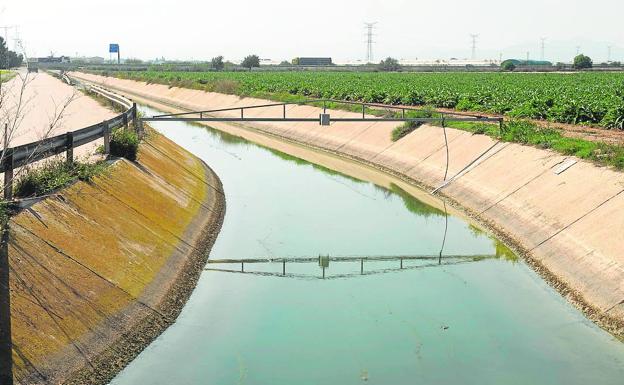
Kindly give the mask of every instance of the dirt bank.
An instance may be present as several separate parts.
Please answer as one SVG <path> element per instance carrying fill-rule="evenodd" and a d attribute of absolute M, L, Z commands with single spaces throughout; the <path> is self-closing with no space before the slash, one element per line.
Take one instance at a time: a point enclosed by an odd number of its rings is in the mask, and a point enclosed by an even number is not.
<path fill-rule="evenodd" d="M 193 289 L 222 223 L 225 203 L 220 180 L 203 162 L 159 134 L 152 133 L 141 148 L 138 164 L 119 159 L 103 174 L 90 183 L 78 182 L 55 195 L 32 205 L 11 219 L 9 249 L 15 377 L 18 384 L 105 384 L 168 326 L 173 323 Z"/>
<path fill-rule="evenodd" d="M 588 316 L 615 335 L 624 336 L 624 236 L 624 174 L 550 151 L 509 143 L 500 143 L 486 136 L 448 129 L 449 155 L 448 174 L 452 181 L 439 192 L 459 204 L 467 213 L 488 226 L 525 256 L 531 265 L 569 300 L 583 310 Z M 322 127 L 315 123 L 284 124 L 280 123 L 255 124 L 244 127 L 230 124 L 212 123 L 213 127 L 243 136 L 263 134 L 269 135 L 351 158 L 379 168 L 430 189 L 442 186 L 447 164 L 443 133 L 439 127 L 423 126 L 397 142 L 390 141 L 390 134 L 395 125 L 390 123 L 377 123 L 362 125 L 347 123 L 335 123 L 330 127 Z M 163 106 L 192 110 L 211 109 L 260 104 L 266 101 L 192 90 L 84 74 L 74 74 L 84 79 L 90 80 Z M 318 116 L 319 110 L 309 106 L 293 107 L 287 111 L 289 116 Z M 255 116 L 280 116 L 281 106 L 273 110 L 258 110 Z M 333 116 L 358 115 L 341 111 L 330 111 Z"/>
<path fill-rule="evenodd" d="M 39 73 L 21 74 L 27 77 L 25 87 L 21 78 L 17 76 L 4 85 L 5 98 L 0 112 L 8 114 L 13 120 L 21 101 L 21 110 L 18 117 L 20 121 L 10 139 L 9 146 L 15 146 L 37 141 L 46 136 L 52 136 L 86 127 L 111 118 L 117 114 L 92 99 L 47 73 Z M 95 148 L 104 142 L 100 140 L 78 148 L 75 153 L 76 157 L 91 154 Z M 60 119 L 55 125 L 52 131 L 48 132 L 54 117 L 60 115 Z M 0 137 L 0 144 L 4 140 Z M 62 107 L 67 103 L 66 109 Z M 23 94 L 20 92 L 23 86 Z"/>

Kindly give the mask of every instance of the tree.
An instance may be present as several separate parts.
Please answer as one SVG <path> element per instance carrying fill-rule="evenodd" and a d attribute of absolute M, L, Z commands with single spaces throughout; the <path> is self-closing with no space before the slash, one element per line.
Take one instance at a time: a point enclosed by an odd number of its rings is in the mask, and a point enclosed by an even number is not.
<path fill-rule="evenodd" d="M 23 63 L 23 55 L 21 54 L 17 54 L 13 51 L 9 51 L 9 68 L 11 68 L 20 67 Z"/>
<path fill-rule="evenodd" d="M 0 37 L 0 68 L 5 69 L 17 67 L 21 66 L 23 62 L 23 55 L 17 53 L 13 51 L 8 50 L 4 38 Z"/>
<path fill-rule="evenodd" d="M 393 58 L 389 57 L 384 60 L 383 60 L 379 63 L 378 68 L 381 71 L 398 71 L 402 68 L 401 67 L 399 63 L 398 60 L 397 60 Z"/>
<path fill-rule="evenodd" d="M 218 56 L 211 59 L 211 64 L 212 68 L 218 71 L 220 71 L 224 69 L 225 65 L 223 60 L 223 56 Z"/>
<path fill-rule="evenodd" d="M 255 55 L 247 55 L 249 56 L 245 57 L 241 64 L 242 67 L 247 68 L 250 70 L 254 67 L 260 67 L 260 61 L 259 56 Z"/>
<path fill-rule="evenodd" d="M 573 67 L 575 69 L 583 69 L 592 68 L 593 64 L 592 59 L 586 55 L 580 54 L 574 58 Z"/>
<path fill-rule="evenodd" d="M 516 68 L 516 66 L 512 60 L 506 60 L 501 63 L 501 69 L 504 71 L 514 71 Z"/>

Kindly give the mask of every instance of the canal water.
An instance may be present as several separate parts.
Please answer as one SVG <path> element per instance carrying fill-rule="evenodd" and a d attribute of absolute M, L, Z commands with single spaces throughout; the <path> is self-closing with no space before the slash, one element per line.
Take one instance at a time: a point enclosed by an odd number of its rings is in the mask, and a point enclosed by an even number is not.
<path fill-rule="evenodd" d="M 434 208 L 412 197 L 397 187 L 383 188 L 205 127 L 183 123 L 154 123 L 157 130 L 203 159 L 220 176 L 226 193 L 227 209 L 224 225 L 209 258 L 214 259 L 260 259 L 268 262 L 240 264 L 209 264 L 178 320 L 111 382 L 115 385 L 156 384 L 220 385 L 237 384 L 279 385 L 354 384 L 621 384 L 624 380 L 624 345 L 586 319 L 499 242 L 457 217 L 445 214 L 444 205 Z M 442 258 L 404 259 L 401 269 L 401 256 L 439 256 L 442 248 Z M 286 265 L 270 259 L 288 258 Z M 289 262 L 297 258 L 307 258 L 305 263 Z M 144 107 L 146 115 L 157 111 Z"/>

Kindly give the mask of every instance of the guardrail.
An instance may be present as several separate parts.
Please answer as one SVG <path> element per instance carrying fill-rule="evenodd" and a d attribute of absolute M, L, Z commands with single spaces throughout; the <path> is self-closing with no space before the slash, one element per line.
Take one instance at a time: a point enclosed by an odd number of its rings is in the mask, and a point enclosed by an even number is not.
<path fill-rule="evenodd" d="M 73 163 L 74 159 L 73 152 L 75 148 L 104 137 L 104 154 L 110 154 L 110 136 L 113 129 L 123 127 L 128 130 L 131 121 L 136 131 L 138 122 L 136 104 L 121 96 L 97 87 L 90 87 L 91 91 L 96 93 L 123 107 L 126 111 L 108 120 L 74 131 L 65 133 L 27 144 L 7 148 L 0 152 L 0 172 L 4 172 L 4 200 L 9 201 L 13 199 L 13 182 L 15 169 L 44 159 L 65 152 L 67 163 Z M 71 80 L 67 76 L 66 78 L 71 84 Z"/>

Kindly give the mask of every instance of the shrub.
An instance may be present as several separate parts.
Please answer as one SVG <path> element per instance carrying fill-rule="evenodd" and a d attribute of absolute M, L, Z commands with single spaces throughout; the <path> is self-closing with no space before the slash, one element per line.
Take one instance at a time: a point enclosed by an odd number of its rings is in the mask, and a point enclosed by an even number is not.
<path fill-rule="evenodd" d="M 137 159 L 139 140 L 137 134 L 129 130 L 118 128 L 113 131 L 110 142 L 110 154 L 117 157 L 122 157 L 131 161 L 135 161 Z"/>

